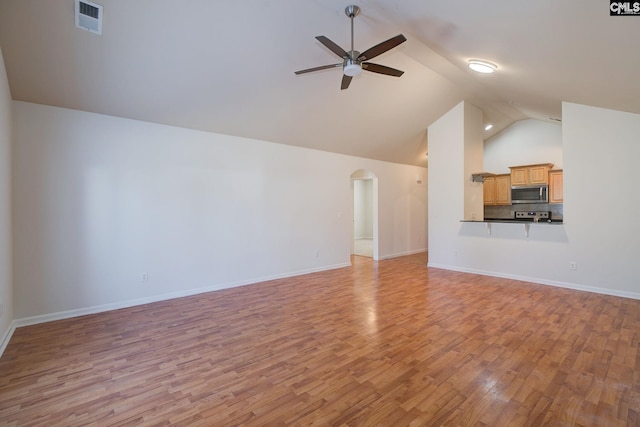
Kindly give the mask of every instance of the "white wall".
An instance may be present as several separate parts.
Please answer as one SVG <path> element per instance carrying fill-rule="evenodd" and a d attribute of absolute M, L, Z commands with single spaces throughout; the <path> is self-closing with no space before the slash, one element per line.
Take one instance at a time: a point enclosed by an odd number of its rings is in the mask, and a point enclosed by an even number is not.
<path fill-rule="evenodd" d="M 566 229 L 569 240 L 568 256 L 579 264 L 575 275 L 575 281 L 585 285 L 619 290 L 632 293 L 640 299 L 640 270 L 638 264 L 640 257 L 640 223 L 635 214 L 640 211 L 640 198 L 638 168 L 640 157 L 640 115 L 568 103 L 564 103 L 563 109 L 564 185 L 564 212 L 567 219 Z"/>
<path fill-rule="evenodd" d="M 463 103 L 464 107 L 463 112 L 463 120 L 464 132 L 463 139 L 464 165 L 463 170 L 464 192 L 464 219 L 477 219 L 479 220 L 484 218 L 483 187 L 481 183 L 476 182 L 471 179 L 471 174 L 482 171 L 483 161 L 483 141 L 482 137 L 483 121 L 483 115 L 480 109 L 468 103 Z"/>
<path fill-rule="evenodd" d="M 17 319 L 35 316 L 54 317 L 221 288 L 350 264 L 353 208 L 350 174 L 359 169 L 371 170 L 379 179 L 379 242 L 380 258 L 422 251 L 426 246 L 426 186 L 416 183 L 415 176 L 426 173 L 425 169 L 252 140 L 14 101 L 14 188 L 15 196 L 14 255 L 15 311 Z M 140 280 L 146 271 L 149 281 Z"/>
<path fill-rule="evenodd" d="M 484 171 L 495 173 L 510 173 L 509 166 L 546 163 L 554 163 L 554 169 L 563 169 L 562 125 L 531 119 L 516 122 L 484 143 Z"/>
<path fill-rule="evenodd" d="M 0 355 L 7 339 L 13 315 L 12 272 L 12 243 L 11 210 L 11 97 L 2 53 L 0 50 L 0 305 L 2 313 L 0 315 Z"/>
<path fill-rule="evenodd" d="M 354 239 L 373 239 L 373 211 L 374 207 L 373 202 L 373 182 L 372 178 L 367 180 L 354 180 Z"/>
<path fill-rule="evenodd" d="M 428 128 L 429 148 L 429 156 L 428 179 L 429 184 L 428 199 L 428 213 L 429 265 L 440 265 L 446 263 L 449 258 L 444 255 L 454 253 L 453 241 L 449 237 L 456 234 L 459 223 L 464 217 L 464 190 L 465 186 L 464 169 L 464 103 L 460 103 Z"/>
<path fill-rule="evenodd" d="M 636 298 L 640 298 L 640 275 L 634 262 L 640 252 L 640 223 L 627 214 L 640 210 L 640 194 L 636 191 L 635 166 L 640 154 L 637 135 L 640 135 L 640 115 L 564 103 L 562 137 L 564 172 L 564 211 L 569 221 L 562 225 L 461 223 L 461 207 L 464 195 L 455 189 L 461 185 L 453 185 L 463 164 L 463 154 L 458 147 L 449 148 L 452 138 L 458 138 L 461 128 L 459 107 L 454 108 L 429 128 L 430 161 L 429 176 L 429 266 L 517 279 Z M 570 260 L 578 263 L 577 271 L 568 270 Z"/>

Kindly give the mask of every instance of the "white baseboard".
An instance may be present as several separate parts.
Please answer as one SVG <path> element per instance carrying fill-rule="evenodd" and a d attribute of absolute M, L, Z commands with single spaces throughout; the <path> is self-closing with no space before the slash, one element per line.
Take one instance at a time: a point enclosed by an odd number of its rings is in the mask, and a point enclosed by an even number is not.
<path fill-rule="evenodd" d="M 7 330 L 5 331 L 0 340 L 0 357 L 1 357 L 9 342 L 16 328 L 16 324 L 15 320 L 10 323 L 10 324 Z"/>
<path fill-rule="evenodd" d="M 390 254 L 382 256 L 379 257 L 379 260 L 383 260 L 395 258 L 404 256 L 417 254 L 420 253 L 427 252 L 427 250 L 423 248 L 424 249 L 419 249 L 400 253 Z"/>
<path fill-rule="evenodd" d="M 136 306 L 156 302 L 195 295 L 208 292 L 248 285 L 268 281 L 303 275 L 318 272 L 331 270 L 351 266 L 350 262 L 314 268 L 296 271 L 282 274 L 260 277 L 247 280 L 215 285 L 206 287 L 191 289 L 118 302 L 93 306 L 46 314 L 27 317 L 13 320 L 9 328 L 5 333 L 2 338 L 0 349 L 0 358 L 16 328 L 86 315 Z"/>
<path fill-rule="evenodd" d="M 427 266 L 431 268 L 439 268 L 448 270 L 475 274 L 493 277 L 503 278 L 551 286 L 589 292 L 640 300 L 640 293 L 634 292 L 629 292 L 589 286 L 566 282 L 543 279 L 539 278 L 516 275 L 507 274 L 495 272 L 461 267 L 428 262 Z"/>

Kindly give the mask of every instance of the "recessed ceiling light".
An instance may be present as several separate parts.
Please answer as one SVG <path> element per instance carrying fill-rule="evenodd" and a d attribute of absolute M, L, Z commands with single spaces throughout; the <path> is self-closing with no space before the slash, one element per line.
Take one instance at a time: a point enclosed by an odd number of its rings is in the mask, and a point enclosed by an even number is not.
<path fill-rule="evenodd" d="M 487 131 L 491 129 L 492 129 L 493 125 L 494 124 L 489 123 L 485 125 L 484 130 Z"/>
<path fill-rule="evenodd" d="M 489 74 L 487 73 L 492 73 L 497 69 L 497 65 L 486 61 L 473 59 L 468 61 L 469 68 L 477 72 L 482 73 Z"/>

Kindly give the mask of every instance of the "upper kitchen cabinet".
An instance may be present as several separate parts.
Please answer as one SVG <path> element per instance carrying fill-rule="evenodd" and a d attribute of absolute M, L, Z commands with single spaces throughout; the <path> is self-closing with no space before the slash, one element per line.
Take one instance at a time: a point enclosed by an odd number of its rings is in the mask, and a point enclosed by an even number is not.
<path fill-rule="evenodd" d="M 511 205 L 511 176 L 512 175 L 508 174 L 495 175 L 496 182 L 495 191 L 495 200 L 497 205 Z"/>
<path fill-rule="evenodd" d="M 549 203 L 563 203 L 563 170 L 553 170 L 549 172 Z"/>
<path fill-rule="evenodd" d="M 495 178 L 496 177 L 492 176 L 484 178 L 483 183 L 483 197 L 484 205 L 495 205 Z"/>
<path fill-rule="evenodd" d="M 512 186 L 534 185 L 545 184 L 549 184 L 549 172 L 554 165 L 550 163 L 542 164 L 529 165 L 510 167 L 511 171 L 511 175 L 510 177 Z"/>
<path fill-rule="evenodd" d="M 483 185 L 484 205 L 511 205 L 510 192 L 511 184 L 510 182 L 511 174 L 500 174 L 484 178 Z"/>

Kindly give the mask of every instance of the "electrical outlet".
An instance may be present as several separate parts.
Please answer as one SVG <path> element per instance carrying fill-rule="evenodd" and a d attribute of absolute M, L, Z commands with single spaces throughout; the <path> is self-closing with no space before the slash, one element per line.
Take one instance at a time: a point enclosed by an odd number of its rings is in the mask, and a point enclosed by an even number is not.
<path fill-rule="evenodd" d="M 147 282 L 149 279 L 148 273 L 147 272 L 143 272 L 142 274 L 141 272 L 140 280 L 143 282 Z"/>
<path fill-rule="evenodd" d="M 3 309 L 3 305 L 4 304 L 0 303 L 0 317 L 2 316 L 4 311 Z"/>
<path fill-rule="evenodd" d="M 569 270 L 576 271 L 577 269 L 577 262 L 573 261 L 570 261 L 569 264 Z"/>

